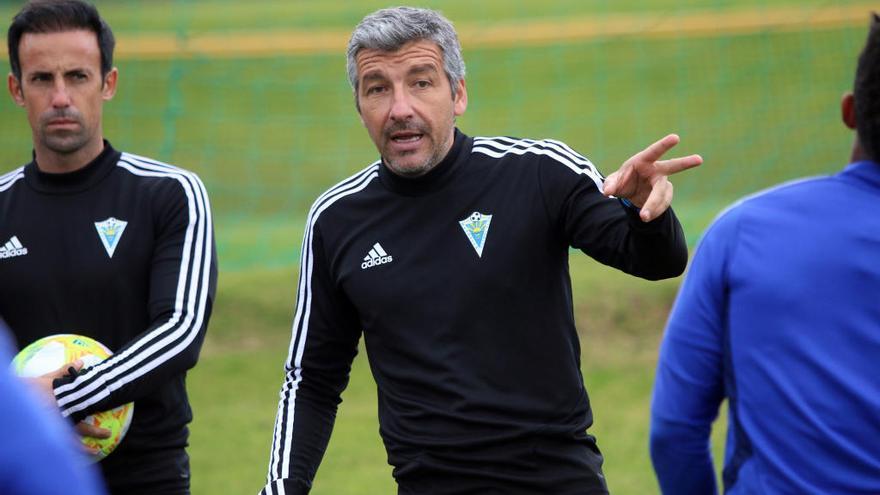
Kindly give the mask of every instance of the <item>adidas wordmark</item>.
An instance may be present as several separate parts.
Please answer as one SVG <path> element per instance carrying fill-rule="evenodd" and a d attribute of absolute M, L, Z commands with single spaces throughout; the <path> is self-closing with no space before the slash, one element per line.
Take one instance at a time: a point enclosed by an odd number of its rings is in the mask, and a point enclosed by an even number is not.
<path fill-rule="evenodd" d="M 366 269 L 371 267 L 389 263 L 393 261 L 393 257 L 384 250 L 377 241 L 370 250 L 367 256 L 365 256 L 361 265 L 361 269 Z"/>
<path fill-rule="evenodd" d="M 0 259 L 4 259 L 14 257 L 27 255 L 28 251 L 26 247 L 24 247 L 16 236 L 12 236 L 12 238 L 2 246 L 0 246 Z"/>

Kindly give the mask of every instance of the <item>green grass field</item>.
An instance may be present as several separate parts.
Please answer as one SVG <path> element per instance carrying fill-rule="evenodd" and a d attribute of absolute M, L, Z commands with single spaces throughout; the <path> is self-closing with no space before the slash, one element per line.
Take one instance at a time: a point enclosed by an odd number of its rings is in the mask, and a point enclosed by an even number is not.
<path fill-rule="evenodd" d="M 675 179 L 675 205 L 692 245 L 717 212 L 740 196 L 794 177 L 835 172 L 847 158 L 852 136 L 839 124 L 839 98 L 850 84 L 868 16 L 868 3 L 821 0 L 747 0 L 491 1 L 452 0 L 415 3 L 442 9 L 462 29 L 470 105 L 458 124 L 467 134 L 561 138 L 609 173 L 626 158 L 669 131 L 683 136 L 677 154 L 702 153 L 706 164 Z M 120 92 L 105 108 L 105 135 L 119 148 L 197 170 L 209 189 L 214 213 L 221 271 L 217 302 L 200 363 L 188 378 L 195 418 L 191 438 L 194 495 L 255 493 L 263 484 L 277 398 L 288 341 L 304 217 L 311 202 L 321 191 L 374 160 L 377 156 L 356 114 L 345 75 L 344 36 L 310 51 L 252 56 L 195 55 L 138 57 L 123 55 L 130 40 L 164 36 L 181 41 L 218 33 L 232 46 L 246 33 L 298 33 L 317 38 L 324 34 L 347 33 L 363 15 L 387 4 L 368 1 L 110 0 L 97 2 L 119 38 Z M 584 377 L 595 409 L 595 433 L 606 456 L 606 471 L 613 493 L 638 495 L 657 492 L 647 452 L 648 411 L 657 344 L 680 279 L 655 284 L 630 279 L 573 253 L 572 272 L 577 318 L 582 337 Z M 331 443 L 312 492 L 321 495 L 394 493 L 394 487 L 377 430 L 375 389 L 363 354 L 356 361 Z M 30 135 L 23 112 L 7 98 L 0 102 L 0 172 L 30 160 Z M 582 21 L 584 31 L 571 39 L 537 43 L 524 36 L 538 25 Z M 523 40 L 480 40 L 476 35 L 493 26 L 514 26 L 523 33 Z M 653 25 L 697 18 L 702 24 L 661 35 L 652 33 Z M 864 6 L 863 20 L 824 21 Z M 19 2 L 1 2 L 0 18 L 10 19 Z M 604 30 L 623 19 L 623 31 Z"/>

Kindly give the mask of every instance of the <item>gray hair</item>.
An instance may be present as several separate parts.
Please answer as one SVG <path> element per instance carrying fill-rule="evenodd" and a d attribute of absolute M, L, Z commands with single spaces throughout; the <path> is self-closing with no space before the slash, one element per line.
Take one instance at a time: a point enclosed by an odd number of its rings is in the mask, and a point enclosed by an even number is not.
<path fill-rule="evenodd" d="M 440 47 L 443 53 L 444 70 L 452 88 L 452 97 L 456 96 L 458 81 L 464 79 L 465 67 L 458 38 L 452 23 L 436 10 L 408 7 L 396 7 L 379 10 L 365 17 L 356 27 L 349 42 L 347 52 L 347 69 L 349 80 L 357 102 L 358 81 L 356 57 L 361 49 L 374 49 L 384 51 L 397 51 L 405 44 L 411 41 L 424 40 L 432 41 Z"/>

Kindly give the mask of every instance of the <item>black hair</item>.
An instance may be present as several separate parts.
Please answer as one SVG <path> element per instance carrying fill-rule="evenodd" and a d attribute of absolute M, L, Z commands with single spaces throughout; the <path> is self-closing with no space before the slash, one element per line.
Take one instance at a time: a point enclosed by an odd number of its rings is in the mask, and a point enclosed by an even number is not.
<path fill-rule="evenodd" d="M 82 0 L 31 0 L 15 15 L 8 31 L 8 42 L 9 58 L 12 72 L 17 79 L 21 80 L 21 66 L 19 56 L 19 47 L 21 39 L 25 33 L 54 33 L 81 29 L 95 33 L 100 51 L 102 80 L 112 68 L 115 39 L 109 25 L 102 19 L 94 6 Z"/>
<path fill-rule="evenodd" d="M 867 157 L 876 162 L 880 157 L 880 115 L 880 16 L 873 12 L 867 40 L 858 61 L 854 85 L 854 95 L 858 138 Z"/>

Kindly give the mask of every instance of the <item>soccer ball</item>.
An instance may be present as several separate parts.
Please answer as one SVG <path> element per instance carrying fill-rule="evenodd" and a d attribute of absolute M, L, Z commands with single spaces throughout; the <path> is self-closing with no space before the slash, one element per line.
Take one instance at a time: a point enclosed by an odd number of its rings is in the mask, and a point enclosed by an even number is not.
<path fill-rule="evenodd" d="M 89 337 L 71 334 L 58 334 L 42 338 L 32 343 L 20 351 L 12 361 L 12 370 L 20 377 L 36 377 L 56 370 L 62 366 L 78 359 L 83 360 L 83 368 L 94 366 L 113 354 L 104 345 Z M 91 456 L 94 462 L 99 461 L 114 451 L 127 433 L 133 414 L 134 402 L 88 416 L 83 421 L 111 431 L 111 437 L 104 439 L 89 437 L 81 437 L 81 442 L 86 446 L 97 450 L 97 453 Z"/>

